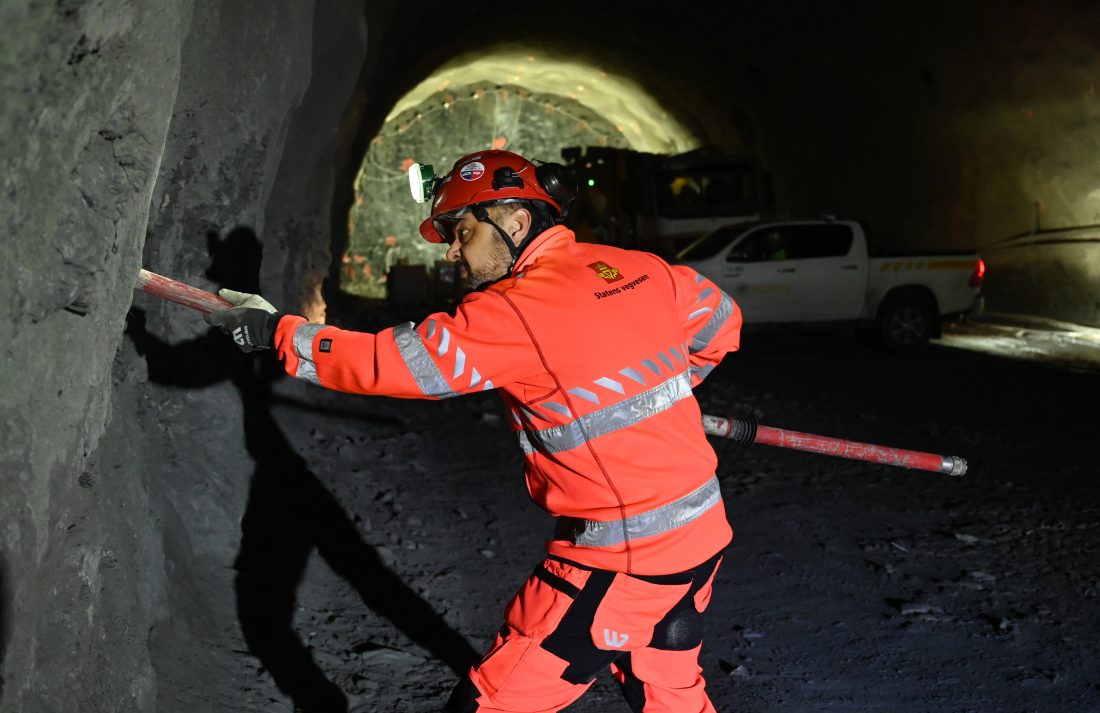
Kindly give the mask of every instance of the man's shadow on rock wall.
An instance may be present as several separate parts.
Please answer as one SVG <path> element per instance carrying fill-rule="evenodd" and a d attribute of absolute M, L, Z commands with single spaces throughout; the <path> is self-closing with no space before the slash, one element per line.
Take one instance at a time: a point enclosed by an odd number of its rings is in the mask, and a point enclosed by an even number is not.
<path fill-rule="evenodd" d="M 347 697 L 319 668 L 293 627 L 297 590 L 314 547 L 329 566 L 355 588 L 365 604 L 461 676 L 480 655 L 417 594 L 385 566 L 377 551 L 364 541 L 351 519 L 288 441 L 271 414 L 271 384 L 286 373 L 271 353 L 242 354 L 228 337 L 213 328 L 200 337 L 176 345 L 167 343 L 146 331 L 144 312 L 134 307 L 128 317 L 127 333 L 147 362 L 150 380 L 159 384 L 199 388 L 229 379 L 237 389 L 242 400 L 246 448 L 255 463 L 247 505 L 241 524 L 241 545 L 235 564 L 235 587 L 238 616 L 247 645 L 301 712 L 347 711 Z M 236 228 L 221 241 L 216 234 L 208 234 L 208 250 L 212 261 L 206 276 L 223 287 L 258 294 L 262 245 L 250 228 Z"/>

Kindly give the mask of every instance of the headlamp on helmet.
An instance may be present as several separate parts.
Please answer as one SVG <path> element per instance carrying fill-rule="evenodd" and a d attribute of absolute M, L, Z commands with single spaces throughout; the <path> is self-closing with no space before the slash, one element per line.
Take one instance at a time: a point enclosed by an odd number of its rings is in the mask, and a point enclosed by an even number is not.
<path fill-rule="evenodd" d="M 441 180 L 435 175 L 433 165 L 413 163 L 408 170 L 410 188 L 414 201 L 419 204 L 427 202 L 432 198 L 436 184 Z"/>

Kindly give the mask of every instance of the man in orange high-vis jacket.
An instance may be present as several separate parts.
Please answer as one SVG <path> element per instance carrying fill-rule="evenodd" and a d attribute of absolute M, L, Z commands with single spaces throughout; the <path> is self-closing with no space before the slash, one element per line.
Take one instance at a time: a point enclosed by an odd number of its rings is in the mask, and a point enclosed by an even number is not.
<path fill-rule="evenodd" d="M 471 291 L 450 314 L 441 312 L 373 334 L 349 331 L 278 313 L 258 295 L 224 293 L 237 307 L 210 314 L 208 320 L 233 336 L 242 349 L 274 348 L 289 374 L 341 392 L 436 399 L 498 389 L 525 459 L 526 482 L 532 499 L 558 519 L 548 555 L 506 607 L 505 622 L 489 652 L 454 691 L 444 711 L 511 712 L 558 711 L 577 699 L 609 665 L 633 711 L 683 713 L 712 711 L 698 663 L 704 613 L 723 550 L 732 537 L 715 474 L 716 458 L 702 430 L 700 410 L 692 391 L 739 341 L 741 313 L 730 297 L 701 275 L 643 252 L 578 242 L 561 221 L 576 191 L 561 165 L 536 165 L 509 151 L 483 151 L 460 158 L 446 178 L 431 185 L 432 213 L 419 230 L 428 241 L 450 244 L 446 253 Z"/>

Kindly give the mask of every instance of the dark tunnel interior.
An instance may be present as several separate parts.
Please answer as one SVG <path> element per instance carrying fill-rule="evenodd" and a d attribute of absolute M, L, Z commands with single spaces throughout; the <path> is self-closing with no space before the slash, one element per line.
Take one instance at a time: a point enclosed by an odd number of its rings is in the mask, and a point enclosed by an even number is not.
<path fill-rule="evenodd" d="M 368 333 L 455 308 L 453 281 L 415 229 L 429 209 L 408 199 L 407 164 L 418 160 L 445 171 L 461 154 L 496 147 L 567 163 L 582 177 L 580 207 L 568 224 L 579 236 L 720 270 L 748 316 L 780 308 L 789 289 L 806 290 L 799 318 L 747 318 L 740 344 L 694 393 L 704 414 L 750 418 L 762 425 L 968 459 L 962 478 L 710 437 L 734 539 L 716 576 L 699 663 L 716 710 L 1096 711 L 1100 501 L 1095 409 L 1100 375 L 1100 6 L 1093 2 L 707 2 L 684 5 L 337 0 L 222 3 L 205 0 L 62 0 L 5 4 L 0 113 L 3 210 L 0 423 L 0 712 L 440 711 L 456 683 L 493 643 L 505 606 L 542 556 L 555 523 L 529 497 L 508 413 L 492 393 L 435 401 L 350 396 L 291 378 L 271 353 L 243 354 L 197 312 L 136 289 L 140 267 L 211 292 L 222 287 L 262 295 L 284 313 Z M 751 241 L 800 223 L 847 229 L 843 251 L 867 242 L 856 292 L 823 281 L 744 291 Z M 751 172 L 752 203 L 691 214 L 662 211 L 686 184 L 715 180 L 714 166 Z M 570 712 L 629 710 L 613 678 L 603 674 Z M 950 272 L 965 305 L 949 308 L 942 288 L 905 286 L 908 273 Z M 926 323 L 920 344 L 898 342 L 911 314 Z M 808 281 L 816 254 L 784 255 Z M 615 324 L 581 342 L 623 340 Z M 348 276 L 372 281 L 371 294 L 348 288 Z M 845 298 L 861 311 L 827 313 Z"/>

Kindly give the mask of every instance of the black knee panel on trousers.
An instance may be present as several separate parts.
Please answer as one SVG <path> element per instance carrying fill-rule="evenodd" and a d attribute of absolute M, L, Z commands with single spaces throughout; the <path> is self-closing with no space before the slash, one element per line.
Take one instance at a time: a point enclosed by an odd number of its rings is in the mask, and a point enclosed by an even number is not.
<path fill-rule="evenodd" d="M 690 597 L 678 605 L 671 611 L 655 626 L 652 640 L 650 646 L 655 649 L 673 651 L 689 650 L 701 644 L 704 632 L 703 617 L 694 607 L 693 602 Z"/>

